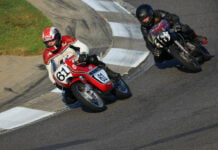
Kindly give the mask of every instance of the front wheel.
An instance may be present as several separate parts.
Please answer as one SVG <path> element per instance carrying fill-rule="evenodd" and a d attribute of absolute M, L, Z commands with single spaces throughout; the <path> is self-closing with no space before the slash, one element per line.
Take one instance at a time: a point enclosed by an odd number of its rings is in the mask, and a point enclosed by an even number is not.
<path fill-rule="evenodd" d="M 82 103 L 85 107 L 94 112 L 98 112 L 103 111 L 106 109 L 105 103 L 104 102 L 97 92 L 87 84 L 87 85 L 81 82 L 77 82 L 73 84 L 72 83 L 71 89 L 73 94 L 76 98 L 76 99 Z"/>
<path fill-rule="evenodd" d="M 119 79 L 115 81 L 114 80 L 114 85 L 113 94 L 119 99 L 125 99 L 131 97 L 131 93 L 129 88 L 128 86 L 123 79 L 119 78 L 121 79 Z"/>
<path fill-rule="evenodd" d="M 182 51 L 178 50 L 178 48 L 173 48 L 175 49 L 170 49 L 170 52 L 173 57 L 181 63 L 184 67 L 193 72 L 199 72 L 201 71 L 201 67 L 197 60 L 195 58 L 188 54 Z"/>

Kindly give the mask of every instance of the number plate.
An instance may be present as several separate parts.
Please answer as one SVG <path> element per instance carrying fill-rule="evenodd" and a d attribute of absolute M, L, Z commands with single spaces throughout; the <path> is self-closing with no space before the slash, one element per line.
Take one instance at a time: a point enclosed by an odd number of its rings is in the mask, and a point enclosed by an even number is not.
<path fill-rule="evenodd" d="M 95 73 L 94 76 L 96 79 L 105 84 L 106 83 L 110 81 L 110 80 L 106 72 L 102 69 L 101 70 Z"/>
<path fill-rule="evenodd" d="M 55 74 L 55 78 L 62 83 L 67 84 L 67 79 L 72 76 L 69 69 L 66 67 L 68 66 L 62 65 L 56 70 Z"/>

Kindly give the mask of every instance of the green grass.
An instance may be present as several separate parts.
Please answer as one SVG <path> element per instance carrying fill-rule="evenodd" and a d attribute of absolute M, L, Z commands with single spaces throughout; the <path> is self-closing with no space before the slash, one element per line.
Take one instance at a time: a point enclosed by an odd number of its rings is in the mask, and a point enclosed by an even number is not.
<path fill-rule="evenodd" d="M 23 56 L 30 55 L 34 55 L 41 54 L 45 47 L 44 46 L 41 40 L 42 31 L 47 27 L 52 26 L 52 25 L 51 21 L 46 18 L 42 13 L 29 3 L 25 0 L 0 0 L 0 55 L 19 55 Z"/>

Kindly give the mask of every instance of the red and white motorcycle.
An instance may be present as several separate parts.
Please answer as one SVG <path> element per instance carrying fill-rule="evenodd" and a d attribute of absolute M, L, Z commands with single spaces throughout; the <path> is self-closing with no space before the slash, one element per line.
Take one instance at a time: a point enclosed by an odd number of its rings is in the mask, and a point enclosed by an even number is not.
<path fill-rule="evenodd" d="M 106 109 L 105 100 L 103 99 L 106 95 L 110 94 L 114 95 L 117 99 L 125 99 L 130 97 L 131 93 L 127 84 L 121 78 L 115 81 L 111 80 L 104 69 L 99 67 L 92 64 L 90 64 L 78 63 L 74 62 L 74 56 L 71 57 L 65 60 L 65 62 L 58 67 L 53 76 L 57 84 L 65 88 L 70 88 L 70 89 L 72 93 L 78 101 L 79 101 L 87 108 L 92 111 L 98 112 Z"/>

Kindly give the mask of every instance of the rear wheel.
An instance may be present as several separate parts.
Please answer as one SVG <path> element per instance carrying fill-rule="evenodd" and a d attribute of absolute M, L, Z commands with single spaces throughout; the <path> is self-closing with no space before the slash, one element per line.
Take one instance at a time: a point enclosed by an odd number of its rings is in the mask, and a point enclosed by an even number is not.
<path fill-rule="evenodd" d="M 199 54 L 197 55 L 202 57 L 202 61 L 204 62 L 210 60 L 212 57 L 205 47 L 204 48 L 201 44 L 197 43 L 193 43 L 193 45 L 195 45 L 196 52 Z"/>
<path fill-rule="evenodd" d="M 84 84 L 81 82 L 77 82 L 73 84 L 72 84 L 71 88 L 72 92 L 77 99 L 79 101 L 87 108 L 92 111 L 97 112 L 104 111 L 106 108 L 105 104 L 103 100 L 95 90 L 94 88 L 90 88 L 88 84 L 88 86 Z"/>
<path fill-rule="evenodd" d="M 119 79 L 115 81 L 114 80 L 114 85 L 113 94 L 119 99 L 125 99 L 130 97 L 131 95 L 131 94 L 130 90 L 128 86 L 123 79 L 119 78 L 121 79 Z"/>

